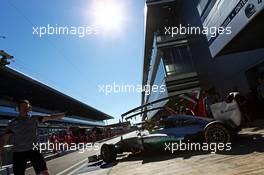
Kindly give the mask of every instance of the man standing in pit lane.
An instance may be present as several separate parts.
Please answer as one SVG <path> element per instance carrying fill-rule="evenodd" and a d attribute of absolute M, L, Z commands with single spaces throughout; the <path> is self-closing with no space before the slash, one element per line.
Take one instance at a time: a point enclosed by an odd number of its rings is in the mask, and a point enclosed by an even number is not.
<path fill-rule="evenodd" d="M 38 140 L 37 135 L 37 131 L 38 123 L 48 121 L 62 119 L 65 115 L 65 113 L 59 113 L 50 115 L 42 116 L 30 116 L 29 113 L 31 109 L 30 101 L 26 100 L 20 100 L 17 105 L 19 113 L 18 117 L 10 122 L 5 133 L 0 138 L 0 151 L 3 147 L 8 141 L 11 135 L 14 137 L 13 163 L 13 171 L 15 175 L 24 175 L 26 167 L 27 161 L 30 161 L 37 175 L 38 174 L 45 175 L 49 175 L 49 173 L 43 155 L 38 151 L 40 150 L 33 149 L 33 144 L 37 144 Z"/>

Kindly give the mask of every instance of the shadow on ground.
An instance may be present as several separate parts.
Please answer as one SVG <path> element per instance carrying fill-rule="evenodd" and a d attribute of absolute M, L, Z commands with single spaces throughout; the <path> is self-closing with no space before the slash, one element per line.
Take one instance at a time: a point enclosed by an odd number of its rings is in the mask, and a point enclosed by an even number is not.
<path fill-rule="evenodd" d="M 101 161 L 88 165 L 91 167 L 95 166 L 102 169 L 110 168 L 116 165 L 121 162 L 138 161 L 142 161 L 142 165 L 143 164 L 154 162 L 164 161 L 177 158 L 187 159 L 191 158 L 195 156 L 210 154 L 210 152 L 208 151 L 180 151 L 176 152 L 173 154 L 169 152 L 161 151 L 146 151 L 148 152 L 143 152 L 135 154 L 131 154 L 127 153 L 127 154 L 118 155 L 117 161 L 113 163 L 109 164 L 106 164 Z M 228 155 L 243 155 L 250 154 L 254 152 L 264 152 L 264 138 L 262 134 L 251 133 L 249 134 L 245 133 L 243 134 L 244 133 L 240 134 L 235 137 L 231 146 L 233 148 L 229 151 L 219 151 L 215 154 Z M 255 131 L 262 130 L 262 127 L 260 128 L 257 127 L 250 130 L 254 132 Z"/>
<path fill-rule="evenodd" d="M 221 154 L 232 155 L 240 155 L 249 154 L 255 152 L 264 152 L 264 138 L 262 134 L 239 134 L 234 140 L 233 144 L 232 145 L 232 149 L 229 151 L 221 152 Z"/>
<path fill-rule="evenodd" d="M 118 161 L 110 165 L 110 167 L 116 165 L 120 162 L 135 161 L 142 161 L 142 164 L 154 162 L 163 161 L 176 158 L 188 159 L 195 156 L 209 154 L 211 153 L 207 151 L 179 151 L 172 154 L 169 152 L 156 151 L 152 151 L 150 152 L 144 152 L 136 154 L 128 154 L 119 156 Z M 249 154 L 255 152 L 264 152 L 264 139 L 263 135 L 259 134 L 238 134 L 234 139 L 234 141 L 231 146 L 233 148 L 229 151 L 219 151 L 215 154 L 230 155 L 242 155 Z M 105 164 L 101 164 L 102 168 L 110 168 Z"/>

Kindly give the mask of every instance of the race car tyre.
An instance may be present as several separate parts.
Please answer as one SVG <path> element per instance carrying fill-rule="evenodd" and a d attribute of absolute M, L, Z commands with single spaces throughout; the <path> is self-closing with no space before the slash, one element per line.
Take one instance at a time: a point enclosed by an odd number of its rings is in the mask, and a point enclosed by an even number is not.
<path fill-rule="evenodd" d="M 114 145 L 112 144 L 103 144 L 101 148 L 101 154 L 102 160 L 106 163 L 111 163 L 115 161 L 117 156 L 116 150 Z"/>
<path fill-rule="evenodd" d="M 208 126 L 205 130 L 204 135 L 205 141 L 209 143 L 225 143 L 230 142 L 230 139 L 231 135 L 228 129 L 222 124 L 216 123 L 218 124 L 213 124 Z"/>

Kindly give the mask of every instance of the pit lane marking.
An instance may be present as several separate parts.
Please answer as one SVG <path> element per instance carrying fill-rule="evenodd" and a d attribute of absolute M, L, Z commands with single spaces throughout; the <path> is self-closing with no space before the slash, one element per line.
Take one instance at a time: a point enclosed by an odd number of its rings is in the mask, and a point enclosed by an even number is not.
<path fill-rule="evenodd" d="M 82 160 L 83 161 L 77 162 L 77 163 L 62 171 L 61 172 L 56 174 L 57 175 L 61 175 L 65 173 L 66 172 L 67 172 L 77 166 L 82 164 L 83 163 L 89 159 L 86 158 Z"/>

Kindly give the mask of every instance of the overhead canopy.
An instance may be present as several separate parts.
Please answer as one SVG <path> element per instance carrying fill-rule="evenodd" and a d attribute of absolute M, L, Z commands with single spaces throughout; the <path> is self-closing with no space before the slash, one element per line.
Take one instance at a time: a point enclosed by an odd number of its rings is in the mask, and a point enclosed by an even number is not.
<path fill-rule="evenodd" d="M 62 112 L 67 111 L 67 115 L 76 116 L 89 119 L 96 120 L 102 120 L 111 119 L 114 118 L 102 112 L 79 101 L 52 88 L 23 74 L 8 67 L 3 67 L 5 68 L 0 68 L 0 96 L 1 100 L 4 99 L 8 99 L 11 101 L 15 101 L 21 99 L 27 99 L 31 102 L 32 106 L 37 108 L 44 109 L 50 111 L 58 111 Z"/>

